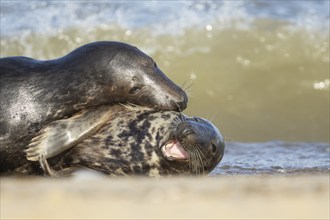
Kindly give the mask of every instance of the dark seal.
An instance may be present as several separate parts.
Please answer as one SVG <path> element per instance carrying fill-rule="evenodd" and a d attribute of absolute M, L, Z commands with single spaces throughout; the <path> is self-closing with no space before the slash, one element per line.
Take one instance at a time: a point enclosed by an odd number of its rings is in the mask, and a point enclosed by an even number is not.
<path fill-rule="evenodd" d="M 48 159 L 49 167 L 47 163 L 42 164 L 46 173 L 55 176 L 67 175 L 78 169 L 87 168 L 112 176 L 125 175 L 145 175 L 149 176 L 170 175 L 199 175 L 208 173 L 216 167 L 223 157 L 225 144 L 222 136 L 218 129 L 210 122 L 205 119 L 197 117 L 191 117 L 172 111 L 155 111 L 151 109 L 138 107 L 116 106 L 111 106 L 97 112 L 93 109 L 84 112 L 83 120 L 79 123 L 71 124 L 70 119 L 62 121 L 62 124 L 48 125 L 57 131 L 52 134 L 58 137 L 49 139 L 60 145 L 64 145 L 69 138 L 65 135 L 68 131 L 72 133 L 79 133 L 80 128 L 93 121 L 95 121 L 95 117 L 101 118 L 100 115 L 111 114 L 111 120 L 108 120 L 102 128 L 79 143 L 60 154 Z M 24 165 L 15 169 L 15 173 L 30 174 L 43 174 L 43 170 L 34 162 L 26 161 Z M 80 135 L 72 135 L 77 137 Z"/>
<path fill-rule="evenodd" d="M 184 91 L 169 79 L 165 75 L 157 66 L 154 60 L 135 47 L 120 42 L 95 42 L 81 47 L 58 59 L 41 61 L 25 57 L 9 57 L 0 59 L 0 139 L 1 143 L 0 152 L 0 169 L 20 163 L 26 155 L 21 151 L 12 151 L 13 146 L 24 149 L 36 135 L 46 124 L 60 119 L 67 118 L 79 111 L 91 107 L 115 103 L 131 103 L 149 107 L 160 110 L 171 110 L 178 111 L 186 108 L 187 102 L 187 97 Z M 38 160 L 41 155 L 35 155 L 33 150 L 26 156 L 31 160 Z"/>

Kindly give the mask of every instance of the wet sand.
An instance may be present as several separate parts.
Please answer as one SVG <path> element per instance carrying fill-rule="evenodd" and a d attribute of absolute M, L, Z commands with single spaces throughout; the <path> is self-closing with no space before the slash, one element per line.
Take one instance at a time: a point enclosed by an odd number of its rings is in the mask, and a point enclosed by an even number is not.
<path fill-rule="evenodd" d="M 169 178 L 108 178 L 82 175 L 77 177 L 61 179 L 37 178 L 17 178 L 1 177 L 1 219 L 329 219 L 329 175 L 313 176 L 223 176 L 196 178 L 191 177 Z"/>

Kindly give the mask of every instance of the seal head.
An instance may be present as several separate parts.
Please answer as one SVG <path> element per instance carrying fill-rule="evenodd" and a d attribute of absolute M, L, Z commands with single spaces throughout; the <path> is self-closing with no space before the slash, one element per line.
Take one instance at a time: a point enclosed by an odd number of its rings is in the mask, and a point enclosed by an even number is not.
<path fill-rule="evenodd" d="M 212 123 L 205 119 L 198 117 L 180 117 L 184 120 L 179 123 L 173 133 L 173 137 L 164 145 L 160 147 L 163 155 L 167 160 L 175 162 L 188 162 L 192 173 L 199 174 L 206 173 L 214 169 L 217 164 L 221 161 L 224 153 L 224 141 L 222 136 L 217 128 Z"/>
<path fill-rule="evenodd" d="M 122 50 L 113 57 L 109 64 L 108 71 L 112 73 L 106 73 L 103 75 L 112 75 L 108 79 L 104 77 L 101 82 L 111 81 L 108 83 L 111 87 L 104 87 L 105 89 L 104 94 L 111 94 L 111 96 L 115 98 L 116 102 L 127 102 L 160 110 L 169 110 L 180 111 L 184 110 L 187 106 L 188 99 L 186 93 L 169 79 L 158 67 L 154 60 L 137 49 L 133 50 L 131 47 L 128 51 Z"/>

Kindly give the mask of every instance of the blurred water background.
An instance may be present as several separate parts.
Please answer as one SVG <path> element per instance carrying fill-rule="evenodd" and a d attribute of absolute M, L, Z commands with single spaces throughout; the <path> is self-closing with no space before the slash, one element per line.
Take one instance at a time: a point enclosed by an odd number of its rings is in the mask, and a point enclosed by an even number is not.
<path fill-rule="evenodd" d="M 208 118 L 219 127 L 228 142 L 225 156 L 214 174 L 251 173 L 329 172 L 329 29 L 329 1 L 145 1 L 13 1 L 1 0 L 1 57 L 21 55 L 41 59 L 53 59 L 64 55 L 77 47 L 93 41 L 107 40 L 123 41 L 136 46 L 155 59 L 159 67 L 176 83 L 186 87 L 192 85 L 188 92 L 190 100 L 186 114 Z"/>

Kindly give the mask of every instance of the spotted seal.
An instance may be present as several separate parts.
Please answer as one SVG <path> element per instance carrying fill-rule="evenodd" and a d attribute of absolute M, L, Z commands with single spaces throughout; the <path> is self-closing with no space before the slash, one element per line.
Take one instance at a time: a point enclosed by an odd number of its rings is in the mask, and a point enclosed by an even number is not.
<path fill-rule="evenodd" d="M 26 147 L 29 143 L 46 124 L 60 119 L 67 118 L 81 110 L 95 106 L 114 103 L 128 102 L 161 110 L 172 110 L 176 111 L 185 109 L 187 105 L 187 96 L 185 92 L 168 78 L 157 66 L 154 60 L 135 47 L 124 43 L 103 41 L 88 44 L 78 48 L 67 55 L 58 59 L 42 61 L 24 57 L 8 57 L 0 59 L 0 139 L 1 143 L 0 152 L 0 170 L 13 164 L 13 160 L 18 164 L 25 155 L 21 152 L 11 152 L 13 146 L 20 148 Z M 33 150 L 29 150 L 27 156 L 29 160 L 37 160 L 41 157 Z M 30 149 L 39 150 L 34 145 Z M 96 128 L 89 128 L 90 132 Z M 79 116 L 74 119 L 79 120 Z M 10 155 L 5 157 L 2 155 Z"/>
<path fill-rule="evenodd" d="M 47 162 L 42 164 L 45 172 L 53 176 L 59 176 L 66 175 L 81 167 L 92 169 L 108 175 L 138 175 L 157 176 L 161 175 L 190 174 L 200 175 L 210 172 L 222 159 L 224 152 L 224 140 L 220 132 L 212 123 L 205 119 L 197 117 L 189 117 L 178 112 L 170 111 L 158 111 L 141 107 L 130 107 L 118 105 L 109 107 L 105 107 L 101 110 L 92 109 L 84 112 L 81 123 L 70 123 L 70 119 L 64 119 L 61 124 L 56 123 L 48 125 L 57 131 L 49 133 L 57 137 L 49 139 L 60 145 L 65 145 L 70 138 L 78 137 L 83 130 L 84 124 L 102 120 L 102 115 L 110 114 L 112 119 L 96 132 L 69 149 L 51 158 Z M 25 165 L 16 169 L 16 172 L 27 174 L 43 174 L 42 170 L 33 162 L 26 161 Z"/>

